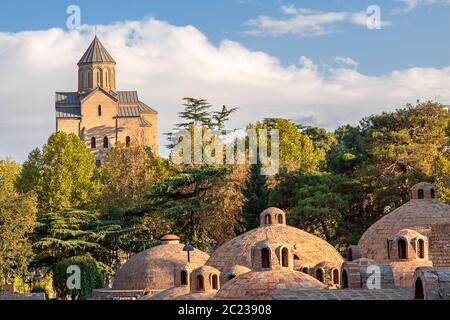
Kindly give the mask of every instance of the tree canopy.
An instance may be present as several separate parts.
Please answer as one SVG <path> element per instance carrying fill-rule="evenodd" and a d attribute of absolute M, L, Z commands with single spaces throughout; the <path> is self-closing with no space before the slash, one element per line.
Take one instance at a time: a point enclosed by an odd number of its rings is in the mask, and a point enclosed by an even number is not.
<path fill-rule="evenodd" d="M 37 149 L 31 152 L 27 160 L 24 164 L 20 175 L 17 180 L 17 189 L 23 193 L 33 191 L 37 193 L 38 198 L 39 210 L 55 211 L 70 207 L 86 207 L 93 203 L 97 200 L 100 189 L 100 184 L 94 158 L 90 151 L 77 135 L 58 132 L 51 135 L 47 143 L 41 150 Z"/>

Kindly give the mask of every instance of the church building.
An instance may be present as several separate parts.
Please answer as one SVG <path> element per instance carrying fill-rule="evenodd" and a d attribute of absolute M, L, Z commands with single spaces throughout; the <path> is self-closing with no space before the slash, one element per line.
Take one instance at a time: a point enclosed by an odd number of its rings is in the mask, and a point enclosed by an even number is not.
<path fill-rule="evenodd" d="M 137 91 L 118 91 L 116 84 L 116 63 L 97 37 L 93 41 L 78 63 L 78 92 L 57 92 L 55 98 L 56 120 L 56 130 L 64 132 L 77 134 L 93 152 L 97 165 L 101 165 L 105 155 L 115 144 L 122 143 L 127 146 L 135 141 L 144 146 L 154 155 L 158 154 L 157 120 L 158 112 L 141 101 L 140 102 Z"/>

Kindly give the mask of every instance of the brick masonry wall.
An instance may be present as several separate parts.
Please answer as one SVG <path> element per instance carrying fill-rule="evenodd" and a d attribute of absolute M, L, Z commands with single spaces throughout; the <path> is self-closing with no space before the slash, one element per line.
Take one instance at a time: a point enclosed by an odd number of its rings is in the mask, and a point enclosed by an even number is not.
<path fill-rule="evenodd" d="M 430 258 L 433 262 L 433 266 L 437 268 L 446 267 L 450 267 L 450 223 L 440 223 L 432 226 L 432 230 L 430 240 Z"/>

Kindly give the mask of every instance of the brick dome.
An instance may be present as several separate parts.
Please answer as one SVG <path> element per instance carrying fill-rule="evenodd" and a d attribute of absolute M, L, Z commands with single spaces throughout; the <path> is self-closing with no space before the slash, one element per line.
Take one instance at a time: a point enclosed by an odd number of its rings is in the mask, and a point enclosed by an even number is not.
<path fill-rule="evenodd" d="M 421 183 L 411 188 L 411 200 L 382 218 L 374 224 L 364 233 L 359 242 L 360 253 L 362 257 L 372 259 L 378 261 L 388 260 L 387 247 L 388 238 L 395 236 L 402 230 L 409 229 L 408 233 L 417 232 L 427 237 L 432 224 L 443 222 L 450 222 L 450 206 L 440 202 L 433 197 L 434 189 L 433 185 L 426 183 Z"/>
<path fill-rule="evenodd" d="M 122 267 L 117 273 L 114 279 L 113 290 L 142 290 L 146 288 L 153 290 L 164 290 L 175 286 L 176 271 L 181 270 L 187 263 L 187 253 L 183 251 L 184 245 L 174 241 L 167 241 L 163 244 L 144 251 L 135 255 L 126 263 Z M 208 254 L 196 249 L 190 253 L 191 261 L 190 268 L 199 267 L 205 264 L 209 257 Z"/>
<path fill-rule="evenodd" d="M 260 225 L 262 226 L 276 224 L 286 225 L 286 216 L 285 212 L 280 209 L 272 207 L 267 209 L 260 214 Z"/>
<path fill-rule="evenodd" d="M 290 271 L 253 271 L 241 275 L 224 284 L 215 297 L 216 300 L 273 300 L 275 294 L 282 292 L 287 292 L 290 290 L 297 290 L 301 289 L 305 290 L 318 289 L 324 289 L 326 286 L 312 277 L 302 272 Z"/>
<path fill-rule="evenodd" d="M 251 271 L 251 269 L 244 266 L 238 265 L 234 265 L 230 270 L 230 279 L 233 278 L 234 278 L 240 275 Z"/>
<path fill-rule="evenodd" d="M 170 288 L 157 293 L 151 296 L 145 296 L 140 299 L 141 300 L 156 300 L 160 301 L 167 300 L 175 300 L 177 297 L 189 294 L 190 290 L 188 286 L 178 286 L 176 287 Z"/>
<path fill-rule="evenodd" d="M 239 265 L 243 266 L 247 268 L 252 268 L 251 252 L 253 247 L 260 242 L 267 241 L 271 243 L 275 243 L 284 244 L 290 247 L 295 266 L 298 267 L 302 266 L 313 267 L 320 262 L 327 261 L 339 266 L 343 263 L 343 259 L 336 249 L 325 241 L 300 229 L 280 224 L 272 224 L 263 226 L 252 230 L 229 241 L 216 250 L 211 256 L 207 264 L 220 270 L 222 274 L 222 284 L 229 280 L 231 274 L 234 266 Z"/>

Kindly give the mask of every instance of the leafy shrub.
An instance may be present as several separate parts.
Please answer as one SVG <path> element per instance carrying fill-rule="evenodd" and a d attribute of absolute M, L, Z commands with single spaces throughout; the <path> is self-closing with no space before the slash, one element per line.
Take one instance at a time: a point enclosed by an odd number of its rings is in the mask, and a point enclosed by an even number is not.
<path fill-rule="evenodd" d="M 105 277 L 102 273 L 101 268 L 96 260 L 88 255 L 78 257 L 74 257 L 63 260 L 56 266 L 53 277 L 53 284 L 56 292 L 59 298 L 66 299 L 69 297 L 73 300 L 85 300 L 92 296 L 92 291 L 95 289 L 104 287 L 105 283 Z M 67 283 L 69 278 L 72 274 L 68 273 L 68 268 L 71 266 L 78 266 L 81 272 L 80 279 L 80 289 L 69 289 Z"/>

